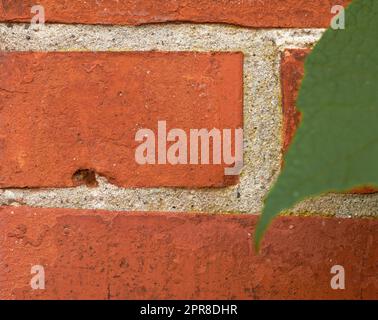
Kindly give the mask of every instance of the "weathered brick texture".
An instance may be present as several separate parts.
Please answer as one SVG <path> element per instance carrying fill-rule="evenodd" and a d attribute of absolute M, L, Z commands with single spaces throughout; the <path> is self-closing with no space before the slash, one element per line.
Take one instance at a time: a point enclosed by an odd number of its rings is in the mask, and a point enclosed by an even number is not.
<path fill-rule="evenodd" d="M 254 253 L 252 241 L 253 232 L 257 217 L 253 215 L 203 215 L 160 213 L 136 213 L 74 210 L 70 209 L 43 209 L 20 207 L 18 208 L 0 208 L 0 230 L 3 235 L 0 239 L 0 298 L 37 299 L 265 299 L 375 299 L 378 288 L 378 266 L 376 262 L 377 250 L 378 221 L 374 219 L 345 219 L 310 217 L 284 217 L 276 220 L 267 235 L 259 256 Z M 46 290 L 30 290 L 30 268 L 37 264 L 45 266 Z M 346 272 L 346 290 L 333 290 L 329 284 L 333 275 L 329 272 L 334 265 L 343 265 Z"/>
<path fill-rule="evenodd" d="M 0 187 L 66 187 L 76 185 L 81 179 L 88 184 L 95 183 L 90 175 L 92 171 L 104 176 L 113 184 L 126 187 L 176 186 L 187 187 L 223 186 L 236 182 L 235 178 L 226 177 L 224 171 L 225 165 L 212 164 L 190 165 L 154 164 L 139 165 L 135 159 L 136 147 L 142 143 L 134 140 L 138 129 L 148 128 L 154 131 L 157 143 L 157 127 L 160 120 L 166 121 L 168 130 L 175 127 L 186 131 L 189 138 L 189 129 L 229 129 L 242 128 L 243 90 L 243 57 L 241 53 L 170 53 L 158 52 L 110 53 L 0 53 L 0 84 L 0 116 L 2 124 L 0 128 Z"/>
<path fill-rule="evenodd" d="M 284 47 L 312 47 L 322 30 L 276 30 L 280 28 L 324 28 L 330 25 L 332 5 L 348 5 L 351 0 L 85 0 L 0 0 L 0 41 L 3 45 L 0 54 L 0 299 L 378 299 L 378 220 L 374 218 L 347 219 L 316 216 L 288 216 L 277 218 L 267 232 L 259 255 L 254 252 L 253 237 L 258 215 L 247 214 L 261 210 L 263 199 L 280 169 L 281 155 L 287 151 L 302 118 L 295 104 L 304 72 L 304 61 L 311 49 L 290 49 L 282 51 Z M 151 129 L 157 134 L 158 121 L 165 121 L 168 129 L 183 129 L 188 137 L 190 129 L 244 129 L 244 153 L 246 161 L 241 177 L 225 175 L 226 164 L 138 164 L 134 155 L 140 142 L 134 138 L 139 129 Z M 313 200 L 303 211 L 342 216 L 375 215 L 376 197 L 346 194 L 335 198 Z M 64 24 L 38 28 L 30 27 L 31 7 L 36 4 L 44 6 L 46 22 Z M 46 276 L 46 290 L 31 290 L 31 267 L 43 265 Z M 331 267 L 342 265 L 346 272 L 346 290 L 331 289 Z M 97 175 L 105 177 L 111 185 L 102 182 L 98 189 L 68 188 L 83 184 L 98 188 Z M 194 26 L 189 23 L 227 24 L 232 26 Z M 157 26 L 156 23 L 186 23 L 180 26 Z M 194 211 L 199 213 L 154 212 L 160 210 Z M 103 208 L 117 211 L 77 210 L 78 208 Z M 282 52 L 281 68 L 278 74 L 277 60 Z M 370 193 L 376 190 L 366 188 L 355 193 Z M 281 153 L 280 126 L 282 119 L 283 124 Z M 90 52 L 82 50 L 108 50 L 115 49 L 107 52 Z M 145 212 L 118 211 L 136 208 Z M 42 207 L 63 206 L 73 209 L 46 208 Z M 279 106 L 281 80 L 282 114 Z M 209 155 L 213 154 L 214 144 L 210 143 Z M 154 153 L 158 161 L 158 141 Z M 233 214 L 207 214 L 209 213 L 238 212 Z"/>
<path fill-rule="evenodd" d="M 347 5 L 351 0 L 262 0 L 248 0 L 244 1 L 236 0 L 159 0 L 149 1 L 127 0 L 123 1 L 113 0 L 96 1 L 92 0 L 83 1 L 71 0 L 60 1 L 52 0 L 40 0 L 37 4 L 44 5 L 46 14 L 46 21 L 51 22 L 97 24 L 120 24 L 137 25 L 149 23 L 168 22 L 224 23 L 253 27 L 328 27 L 332 16 L 331 9 L 333 5 Z M 30 21 L 30 8 L 34 3 L 30 0 L 1 0 L 0 5 L 0 21 Z"/>

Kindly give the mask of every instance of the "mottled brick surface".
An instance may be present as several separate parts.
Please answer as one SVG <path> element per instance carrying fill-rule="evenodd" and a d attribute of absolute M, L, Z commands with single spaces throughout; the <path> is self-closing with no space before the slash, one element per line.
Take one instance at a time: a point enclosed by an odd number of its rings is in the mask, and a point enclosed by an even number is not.
<path fill-rule="evenodd" d="M 149 23 L 168 22 L 226 23 L 252 27 L 328 27 L 332 18 L 331 7 L 339 4 L 346 5 L 352 1 L 348 0 L 259 0 L 250 0 L 246 1 L 234 0 L 161 0 L 148 1 L 128 0 L 121 1 L 115 0 L 104 0 L 100 1 L 92 0 L 83 1 L 71 0 L 39 0 L 38 4 L 43 5 L 46 13 L 46 21 L 53 22 L 95 24 L 123 24 L 136 25 Z M 0 5 L 0 21 L 30 21 L 32 15 L 29 10 L 34 3 L 30 0 L 1 0 Z"/>
<path fill-rule="evenodd" d="M 345 219 L 310 217 L 282 217 L 275 220 L 263 243 L 260 256 L 254 252 L 252 238 L 257 216 L 251 215 L 210 215 L 114 212 L 65 209 L 10 208 L 4 207 L 0 209 L 0 284 L 0 298 L 7 299 L 51 298 L 56 299 L 267 299 L 376 299 L 378 291 L 378 271 L 376 247 L 376 236 L 378 232 L 378 221 L 374 219 Z M 34 291 L 30 289 L 30 267 L 36 264 L 44 265 L 46 273 L 46 291 Z M 335 290 L 330 288 L 330 268 L 336 264 L 344 266 L 346 273 L 346 290 Z"/>
<path fill-rule="evenodd" d="M 156 139 L 155 157 L 157 162 L 158 121 L 167 121 L 167 131 L 173 128 L 184 129 L 189 137 L 189 129 L 234 129 L 243 127 L 242 117 L 243 103 L 243 55 L 239 53 L 180 53 L 170 52 L 96 53 L 92 52 L 8 53 L 2 52 L 0 57 L 0 117 L 2 125 L 0 129 L 0 187 L 68 187 L 83 182 L 95 186 L 94 172 L 106 177 L 113 184 L 126 187 L 174 186 L 191 187 L 219 187 L 236 183 L 237 179 L 227 177 L 224 172 L 225 164 L 213 165 L 191 165 L 151 164 L 139 165 L 135 159 L 136 147 L 142 143 L 135 141 L 135 134 L 140 129 L 147 128 L 154 131 Z M 213 154 L 211 142 L 209 154 Z M 169 141 L 167 148 L 173 143 Z"/>

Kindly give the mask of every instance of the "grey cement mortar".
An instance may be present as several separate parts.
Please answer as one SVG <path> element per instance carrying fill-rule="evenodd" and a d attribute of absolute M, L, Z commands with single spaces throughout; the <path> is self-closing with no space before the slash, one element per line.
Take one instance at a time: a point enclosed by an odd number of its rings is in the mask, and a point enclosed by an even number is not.
<path fill-rule="evenodd" d="M 121 26 L 49 25 L 33 27 L 25 24 L 0 24 L 0 50 L 13 51 L 139 51 L 153 50 L 174 51 L 241 51 L 245 54 L 244 71 L 244 87 L 245 91 L 244 104 L 245 166 L 238 186 L 218 189 L 198 189 L 194 190 L 171 188 L 130 189 L 120 188 L 110 184 L 102 177 L 98 177 L 99 187 L 95 188 L 80 187 L 59 189 L 0 189 L 0 205 L 77 208 L 119 210 L 223 213 L 227 212 L 244 213 L 257 213 L 261 211 L 264 197 L 274 182 L 279 172 L 281 160 L 281 128 L 282 124 L 279 70 L 281 52 L 286 48 L 302 48 L 312 46 L 321 36 L 323 29 L 292 29 L 258 30 L 221 25 L 166 24 L 135 27 Z M 378 195 L 337 195 L 333 194 L 305 201 L 291 211 L 297 214 L 308 213 L 340 216 L 344 217 L 361 216 L 378 216 Z"/>

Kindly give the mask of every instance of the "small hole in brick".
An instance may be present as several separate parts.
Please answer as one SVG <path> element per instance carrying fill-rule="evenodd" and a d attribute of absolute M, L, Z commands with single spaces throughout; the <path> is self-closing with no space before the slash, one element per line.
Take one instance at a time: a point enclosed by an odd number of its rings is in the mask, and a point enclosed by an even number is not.
<path fill-rule="evenodd" d="M 94 170 L 86 169 L 79 169 L 73 174 L 72 179 L 75 185 L 77 186 L 81 185 L 85 185 L 88 187 L 97 187 L 98 183 L 96 179 L 96 174 Z"/>

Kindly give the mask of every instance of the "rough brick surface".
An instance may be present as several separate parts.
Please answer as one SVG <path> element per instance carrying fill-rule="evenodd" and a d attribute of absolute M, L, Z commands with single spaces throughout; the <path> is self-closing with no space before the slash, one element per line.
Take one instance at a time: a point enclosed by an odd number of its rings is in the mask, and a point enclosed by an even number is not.
<path fill-rule="evenodd" d="M 281 217 L 274 222 L 263 243 L 260 255 L 253 253 L 252 234 L 258 216 L 250 215 L 202 215 L 162 213 L 136 213 L 74 210 L 68 209 L 42 209 L 22 207 L 15 208 L 3 207 L 0 211 L 0 284 L 0 298 L 7 299 L 55 298 L 62 299 L 92 298 L 105 299 L 265 299 L 269 298 L 316 299 L 376 299 L 378 290 L 378 271 L 376 246 L 378 231 L 378 219 L 343 219 L 312 217 Z M 30 267 L 37 264 L 45 266 L 46 290 L 30 290 Z M 334 290 L 330 288 L 331 268 L 335 265 L 343 265 L 346 273 L 346 290 Z"/>
<path fill-rule="evenodd" d="M 286 152 L 293 138 L 301 120 L 301 115 L 296 106 L 296 100 L 304 74 L 304 63 L 307 56 L 311 51 L 308 49 L 286 49 L 282 55 L 281 72 L 282 100 L 283 122 L 283 152 Z M 377 189 L 370 187 L 365 187 L 352 190 L 351 193 L 357 193 L 366 194 L 378 192 Z"/>
<path fill-rule="evenodd" d="M 210 23 L 227 23 L 252 27 L 328 27 L 332 16 L 331 11 L 332 6 L 338 4 L 347 5 L 351 0 L 262 0 L 250 0 L 246 1 L 234 0 L 163 0 L 147 1 L 127 0 L 123 1 L 113 0 L 98 1 L 94 0 L 81 1 L 73 0 L 58 1 L 54 0 L 39 0 L 38 4 L 43 5 L 46 13 L 46 21 L 52 22 L 100 24 L 126 24 L 135 25 L 149 23 L 180 21 L 187 22 Z M 29 10 L 35 3 L 30 0 L 0 0 L 0 21 L 30 21 L 32 15 Z"/>
<path fill-rule="evenodd" d="M 309 49 L 305 49 L 301 50 L 297 49 L 285 50 L 283 54 L 281 68 L 282 99 L 283 121 L 283 152 L 286 152 L 294 136 L 296 130 L 300 124 L 301 116 L 300 112 L 296 108 L 296 101 L 301 82 L 304 75 L 304 61 L 310 51 Z"/>
<path fill-rule="evenodd" d="M 243 57 L 241 53 L 158 53 L 150 52 L 120 53 L 55 53 L 0 53 L 0 117 L 2 125 L 0 129 L 0 187 L 68 187 L 83 182 L 93 186 L 96 182 L 94 172 L 104 176 L 114 184 L 127 187 L 170 186 L 198 187 L 227 185 L 237 181 L 224 176 L 224 165 L 139 165 L 135 160 L 135 151 L 140 142 L 135 142 L 135 135 L 138 129 L 146 128 L 153 129 L 157 138 L 157 124 L 159 120 L 167 121 L 167 129 L 182 128 L 189 134 L 189 129 L 242 128 L 243 90 Z"/>

